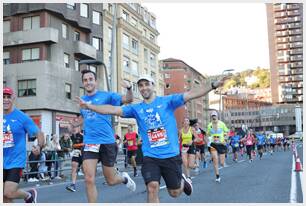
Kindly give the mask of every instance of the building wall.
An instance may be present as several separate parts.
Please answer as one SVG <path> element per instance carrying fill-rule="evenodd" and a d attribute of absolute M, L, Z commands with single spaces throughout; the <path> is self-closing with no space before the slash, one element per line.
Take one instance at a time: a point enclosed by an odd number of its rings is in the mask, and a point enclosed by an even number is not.
<path fill-rule="evenodd" d="M 302 84 L 303 67 L 303 3 L 277 3 L 275 4 L 266 4 L 269 41 L 270 69 L 271 67 L 271 81 L 272 103 L 302 103 L 303 99 L 303 82 Z"/>

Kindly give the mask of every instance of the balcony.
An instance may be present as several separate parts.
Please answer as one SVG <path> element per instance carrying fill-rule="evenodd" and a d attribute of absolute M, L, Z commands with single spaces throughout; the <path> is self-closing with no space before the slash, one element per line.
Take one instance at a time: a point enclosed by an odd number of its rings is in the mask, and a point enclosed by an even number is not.
<path fill-rule="evenodd" d="M 288 11 L 287 14 L 289 16 L 298 16 L 302 14 L 298 11 L 300 10 L 294 10 L 292 11 Z"/>
<path fill-rule="evenodd" d="M 54 28 L 47 27 L 43 27 L 43 28 L 29 30 L 23 31 L 12 32 L 4 33 L 3 36 L 3 46 L 17 46 L 27 44 L 39 43 L 43 42 L 48 43 L 57 43 L 59 38 L 58 30 Z"/>
<path fill-rule="evenodd" d="M 293 37 L 290 37 L 289 40 L 291 42 L 298 42 L 303 40 L 302 37 L 303 36 L 297 36 Z"/>
<path fill-rule="evenodd" d="M 296 30 L 291 30 L 289 31 L 289 35 L 297 35 L 302 34 L 302 30 L 300 29 L 294 29 Z"/>
<path fill-rule="evenodd" d="M 276 25 L 276 29 L 277 31 L 286 30 L 287 28 L 287 26 L 285 25 Z"/>
<path fill-rule="evenodd" d="M 290 46 L 290 48 L 302 48 L 303 47 L 303 43 L 301 42 L 294 42 L 296 43 L 291 43 Z"/>
<path fill-rule="evenodd" d="M 290 59 L 292 61 L 302 61 L 303 59 L 302 55 L 298 55 L 296 56 L 291 56 Z"/>
<path fill-rule="evenodd" d="M 81 41 L 74 41 L 74 53 L 82 59 L 83 58 L 87 58 L 94 59 L 98 58 L 96 57 L 97 55 L 96 48 L 94 47 L 93 46 Z"/>
<path fill-rule="evenodd" d="M 287 7 L 288 10 L 291 10 L 300 9 L 300 6 L 297 4 L 289 4 Z"/>
<path fill-rule="evenodd" d="M 276 33 L 276 37 L 283 37 L 288 36 L 289 32 L 285 31 L 279 31 L 277 32 Z"/>

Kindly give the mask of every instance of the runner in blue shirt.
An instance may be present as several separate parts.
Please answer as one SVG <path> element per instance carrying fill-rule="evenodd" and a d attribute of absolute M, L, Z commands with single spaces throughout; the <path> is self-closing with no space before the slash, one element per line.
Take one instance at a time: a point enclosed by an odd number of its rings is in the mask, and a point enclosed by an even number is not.
<path fill-rule="evenodd" d="M 96 202 L 98 195 L 95 183 L 96 169 L 98 161 L 101 161 L 104 176 L 108 185 L 116 185 L 121 183 L 126 184 L 129 190 L 135 191 L 137 187 L 135 183 L 126 172 L 120 174 L 114 167 L 117 154 L 117 145 L 115 141 L 113 128 L 111 124 L 111 116 L 97 113 L 91 110 L 85 109 L 81 109 L 81 114 L 78 120 L 78 123 L 74 123 L 73 126 L 78 126 L 83 124 L 84 132 L 83 143 L 84 141 L 83 162 L 83 167 L 87 192 L 88 203 Z M 126 96 L 122 96 L 116 93 L 101 91 L 97 91 L 97 77 L 95 72 L 88 70 L 82 70 L 82 82 L 86 91 L 86 95 L 82 97 L 82 101 L 92 105 L 101 105 L 108 104 L 116 106 L 119 106 L 123 104 L 132 102 L 133 98 L 131 87 L 128 83 L 125 82 L 121 85 L 128 90 Z"/>
<path fill-rule="evenodd" d="M 24 199 L 26 203 L 35 203 L 37 199 L 37 192 L 34 188 L 27 191 L 22 190 L 17 188 L 18 187 L 22 173 L 22 171 L 26 164 L 27 153 L 26 152 L 26 134 L 29 134 L 31 136 L 36 136 L 38 139 L 38 146 L 40 151 L 44 144 L 44 135 L 40 131 L 31 118 L 21 111 L 13 106 L 14 101 L 16 97 L 12 89 L 6 86 L 3 90 L 3 181 L 4 187 L 3 196 L 3 203 L 11 203 L 15 199 Z"/>
<path fill-rule="evenodd" d="M 118 115 L 127 118 L 135 118 L 139 129 L 139 133 L 142 138 L 143 163 L 141 171 L 147 188 L 147 202 L 159 202 L 159 196 L 158 198 L 160 178 L 163 177 L 169 193 L 171 197 L 177 197 L 184 191 L 186 195 L 191 195 L 192 191 L 192 184 L 182 173 L 182 160 L 180 156 L 179 145 L 178 130 L 176 126 L 176 120 L 174 115 L 174 111 L 183 105 L 188 101 L 203 96 L 212 90 L 222 85 L 227 78 L 223 78 L 221 81 L 213 82 L 207 89 L 194 89 L 182 94 L 175 94 L 162 97 L 154 95 L 154 80 L 149 76 L 146 75 L 139 78 L 137 82 L 138 88 L 144 100 L 144 101 L 137 104 L 132 104 L 122 107 L 110 106 L 112 105 L 96 106 L 85 102 L 81 99 L 79 99 L 80 106 L 97 112 L 103 114 L 109 114 Z"/>
<path fill-rule="evenodd" d="M 263 148 L 265 144 L 265 137 L 263 133 L 257 133 L 256 137 L 257 139 L 257 150 L 259 154 L 260 158 L 261 161 L 263 154 Z"/>
<path fill-rule="evenodd" d="M 235 129 L 233 126 L 231 129 L 233 133 L 233 135 L 232 135 L 230 140 L 230 144 L 232 148 L 233 157 L 233 161 L 238 162 L 238 155 L 239 147 L 240 137 L 235 130 Z"/>

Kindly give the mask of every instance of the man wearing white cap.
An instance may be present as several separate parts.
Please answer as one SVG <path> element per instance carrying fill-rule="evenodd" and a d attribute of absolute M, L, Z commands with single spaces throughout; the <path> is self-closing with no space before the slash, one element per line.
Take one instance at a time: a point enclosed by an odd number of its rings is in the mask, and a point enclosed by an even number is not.
<path fill-rule="evenodd" d="M 221 180 L 219 173 L 218 164 L 219 160 L 218 159 L 218 155 L 220 156 L 220 160 L 221 166 L 225 167 L 224 166 L 225 162 L 225 154 L 227 150 L 226 144 L 226 140 L 227 134 L 229 130 L 224 123 L 220 120 L 218 120 L 218 114 L 216 111 L 212 111 L 211 115 L 212 121 L 212 122 L 208 124 L 207 130 L 208 142 L 209 151 L 211 154 L 213 160 L 214 170 L 216 177 L 216 182 L 220 182 Z"/>
<path fill-rule="evenodd" d="M 182 160 L 180 156 L 178 133 L 174 111 L 178 108 L 184 105 L 187 101 L 204 96 L 210 91 L 222 85 L 227 78 L 223 78 L 221 81 L 213 82 L 206 88 L 193 89 L 187 92 L 179 94 L 174 94 L 166 96 L 156 96 L 154 90 L 155 84 L 153 79 L 149 76 L 145 75 L 140 77 L 137 82 L 138 88 L 144 100 L 140 103 L 127 105 L 122 107 L 107 105 L 100 106 L 90 105 L 79 99 L 79 103 L 82 108 L 89 109 L 102 114 L 111 114 L 121 116 L 127 118 L 135 118 L 137 122 L 140 136 L 142 137 L 143 163 L 141 171 L 147 188 L 147 202 L 159 202 L 158 196 L 161 176 L 163 177 L 170 196 L 177 197 L 183 192 L 187 195 L 191 195 L 192 191 L 192 186 L 191 181 L 186 178 L 182 173 Z"/>

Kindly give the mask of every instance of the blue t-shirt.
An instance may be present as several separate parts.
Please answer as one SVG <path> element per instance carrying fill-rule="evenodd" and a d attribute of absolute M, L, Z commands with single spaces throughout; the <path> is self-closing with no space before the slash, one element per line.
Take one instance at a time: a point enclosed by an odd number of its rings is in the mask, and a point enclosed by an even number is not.
<path fill-rule="evenodd" d="M 269 142 L 270 140 L 270 144 L 275 144 L 276 143 L 276 139 L 272 137 L 270 137 Z"/>
<path fill-rule="evenodd" d="M 239 135 L 235 135 L 231 137 L 231 146 L 235 147 L 239 147 L 240 136 Z"/>
<path fill-rule="evenodd" d="M 142 147 L 143 155 L 149 157 L 159 158 L 161 159 L 173 157 L 179 154 L 179 143 L 178 132 L 174 112 L 176 109 L 184 104 L 183 94 L 175 94 L 162 97 L 156 97 L 153 102 L 148 104 L 143 102 L 141 103 L 128 105 L 122 107 L 123 113 L 123 117 L 128 118 L 135 118 L 137 122 L 138 126 L 138 132 L 142 138 Z"/>
<path fill-rule="evenodd" d="M 264 145 L 265 143 L 265 136 L 261 134 L 257 134 L 257 138 L 258 142 L 257 140 L 257 145 Z"/>
<path fill-rule="evenodd" d="M 106 115 L 97 113 L 91 110 L 85 109 L 81 109 L 80 111 L 84 121 L 84 140 L 83 138 L 85 144 L 110 144 L 115 143 L 114 132 L 111 123 L 111 115 Z M 107 92 L 101 91 L 97 91 L 94 95 L 90 96 L 85 96 L 81 97 L 84 101 L 90 104 L 96 105 L 100 105 L 109 104 L 115 106 L 120 106 L 122 103 L 122 96 L 116 93 Z"/>
<path fill-rule="evenodd" d="M 35 124 L 32 119 L 23 112 L 18 109 L 14 108 L 12 112 L 8 114 L 4 114 L 3 119 L 3 164 L 3 169 L 24 168 L 26 164 L 27 153 L 26 152 L 26 133 L 32 136 L 38 133 L 39 129 Z"/>

